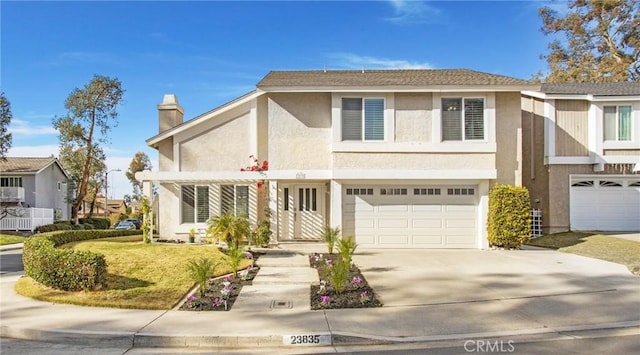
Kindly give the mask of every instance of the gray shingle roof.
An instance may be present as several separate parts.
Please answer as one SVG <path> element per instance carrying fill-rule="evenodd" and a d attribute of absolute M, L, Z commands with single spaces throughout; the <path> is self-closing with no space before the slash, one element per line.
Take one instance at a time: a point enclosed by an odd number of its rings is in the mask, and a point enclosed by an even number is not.
<path fill-rule="evenodd" d="M 266 89 L 273 87 L 360 87 L 409 86 L 413 87 L 432 86 L 510 86 L 532 85 L 531 82 L 515 78 L 464 69 L 413 69 L 411 70 L 362 70 L 298 71 L 271 71 L 257 84 L 257 88 Z"/>
<path fill-rule="evenodd" d="M 57 159 L 53 157 L 6 157 L 7 161 L 0 160 L 0 173 L 35 173 L 47 166 Z"/>
<path fill-rule="evenodd" d="M 640 83 L 636 82 L 604 82 L 602 83 L 543 83 L 541 89 L 542 92 L 549 94 L 581 94 L 585 95 L 589 94 L 599 96 L 631 96 L 640 95 Z"/>

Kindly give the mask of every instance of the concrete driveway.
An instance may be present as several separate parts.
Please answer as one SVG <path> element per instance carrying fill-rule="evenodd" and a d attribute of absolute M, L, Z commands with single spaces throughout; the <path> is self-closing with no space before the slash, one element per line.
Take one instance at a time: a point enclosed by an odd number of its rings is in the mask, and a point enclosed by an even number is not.
<path fill-rule="evenodd" d="M 504 326 L 508 329 L 529 328 L 536 325 L 541 327 L 596 326 L 625 322 L 637 323 L 640 319 L 640 277 L 632 275 L 625 266 L 595 259 L 549 250 L 538 249 L 513 251 L 495 250 L 359 250 L 353 259 L 384 305 L 385 310 L 396 310 L 386 329 L 401 328 L 408 319 L 426 318 L 430 320 L 416 322 L 416 327 L 445 325 L 471 332 L 500 329 Z"/>

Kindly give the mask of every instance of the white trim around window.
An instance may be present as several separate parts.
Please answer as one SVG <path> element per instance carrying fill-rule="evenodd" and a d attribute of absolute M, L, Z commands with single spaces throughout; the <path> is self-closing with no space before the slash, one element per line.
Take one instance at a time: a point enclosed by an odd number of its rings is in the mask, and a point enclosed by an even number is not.
<path fill-rule="evenodd" d="M 439 142 L 445 144 L 462 144 L 485 143 L 495 143 L 495 93 L 442 93 L 434 93 L 432 100 L 433 109 L 432 110 L 432 142 Z M 476 129 L 476 140 L 471 135 L 471 131 L 465 129 L 465 113 L 464 108 L 468 100 L 468 103 L 478 102 L 482 102 L 482 121 L 481 125 L 482 135 L 480 139 Z M 447 138 L 444 130 L 456 128 L 442 122 L 446 115 L 443 106 L 443 100 L 459 100 L 459 105 L 457 112 L 460 112 L 459 132 L 459 136 L 454 137 Z M 456 111 L 454 107 L 452 107 L 452 111 Z"/>
<path fill-rule="evenodd" d="M 596 104 L 591 104 L 597 107 L 596 125 L 596 129 L 600 132 L 596 139 L 601 142 L 603 150 L 612 149 L 640 149 L 640 102 L 634 102 L 612 101 L 610 102 L 604 102 Z M 619 112 L 627 110 L 630 106 L 630 112 L 627 113 L 627 117 L 623 118 L 628 127 L 621 131 L 619 126 L 621 118 Z M 609 123 L 614 123 L 615 127 L 607 126 L 607 115 L 609 115 Z M 628 139 L 625 139 L 624 135 L 627 135 Z M 613 122 L 610 120 L 616 118 Z"/>
<path fill-rule="evenodd" d="M 394 111 L 394 93 L 382 94 L 340 93 L 334 93 L 332 96 L 332 115 L 333 143 L 338 144 L 344 142 L 367 145 L 389 142 L 393 141 L 395 134 Z M 353 118 L 360 117 L 359 121 L 346 122 L 348 126 L 345 125 L 343 114 L 343 104 L 348 102 L 352 107 Z M 377 121 L 375 116 L 367 116 L 367 112 L 378 113 L 382 113 L 382 122 Z M 357 99 L 361 100 L 359 105 Z"/>

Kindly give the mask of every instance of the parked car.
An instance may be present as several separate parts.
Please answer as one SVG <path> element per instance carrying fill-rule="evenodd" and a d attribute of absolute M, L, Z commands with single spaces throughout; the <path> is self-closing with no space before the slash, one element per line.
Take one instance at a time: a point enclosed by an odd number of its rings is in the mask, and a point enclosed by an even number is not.
<path fill-rule="evenodd" d="M 119 230 L 132 230 L 136 229 L 136 225 L 132 222 L 130 221 L 125 220 L 118 222 L 114 228 L 114 229 Z"/>
<path fill-rule="evenodd" d="M 130 218 L 129 219 L 125 219 L 124 221 L 128 221 L 133 223 L 135 225 L 136 229 L 140 229 L 141 227 L 142 221 L 138 219 Z"/>

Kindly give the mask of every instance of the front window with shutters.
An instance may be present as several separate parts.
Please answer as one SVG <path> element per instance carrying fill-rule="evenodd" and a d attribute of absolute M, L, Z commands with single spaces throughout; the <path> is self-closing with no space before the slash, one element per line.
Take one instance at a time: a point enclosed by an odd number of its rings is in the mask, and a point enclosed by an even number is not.
<path fill-rule="evenodd" d="M 464 141 L 485 140 L 485 129 L 484 98 L 442 98 L 442 141 Z"/>
<path fill-rule="evenodd" d="M 181 223 L 205 223 L 209 218 L 209 186 L 181 185 Z"/>
<path fill-rule="evenodd" d="M 384 111 L 385 105 L 384 99 L 380 98 L 342 98 L 342 141 L 384 141 L 385 137 Z"/>
<path fill-rule="evenodd" d="M 632 128 L 631 129 L 632 106 L 628 105 L 622 105 L 618 106 L 603 106 L 604 116 L 604 141 L 630 141 Z"/>

